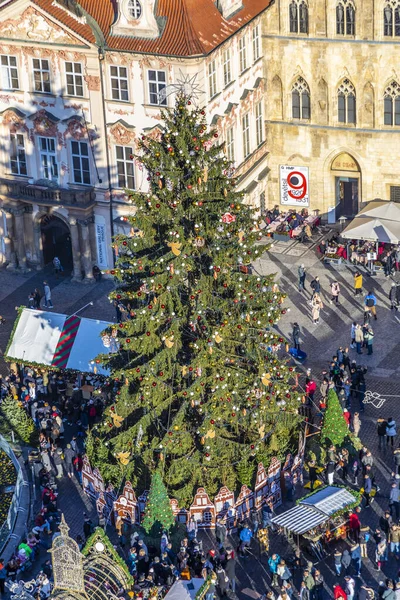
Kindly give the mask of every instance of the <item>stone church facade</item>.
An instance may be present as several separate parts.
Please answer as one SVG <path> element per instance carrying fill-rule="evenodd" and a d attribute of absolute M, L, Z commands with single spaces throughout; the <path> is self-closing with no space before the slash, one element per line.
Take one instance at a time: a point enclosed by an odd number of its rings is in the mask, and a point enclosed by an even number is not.
<path fill-rule="evenodd" d="M 276 0 L 264 16 L 265 35 L 263 48 L 266 80 L 265 110 L 270 173 L 267 188 L 268 205 L 280 204 L 284 197 L 281 173 L 289 166 L 305 175 L 295 180 L 294 187 L 307 186 L 309 211 L 316 210 L 329 221 L 337 220 L 341 215 L 349 217 L 357 213 L 362 204 L 376 198 L 400 201 L 400 44 L 400 0 Z"/>

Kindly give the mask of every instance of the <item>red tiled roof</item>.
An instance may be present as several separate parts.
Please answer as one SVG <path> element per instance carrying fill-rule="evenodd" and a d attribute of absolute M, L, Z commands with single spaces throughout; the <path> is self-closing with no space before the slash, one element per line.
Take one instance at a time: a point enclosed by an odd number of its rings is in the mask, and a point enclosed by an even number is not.
<path fill-rule="evenodd" d="M 155 39 L 151 39 L 105 35 L 109 48 L 142 53 L 181 56 L 191 56 L 207 54 L 215 48 L 268 7 L 274 0 L 243 0 L 243 8 L 228 20 L 224 19 L 212 0 L 158 0 L 156 17 L 163 17 L 166 22 L 161 36 Z"/>
<path fill-rule="evenodd" d="M 110 49 L 132 52 L 178 56 L 194 56 L 207 54 L 223 42 L 267 8 L 274 0 L 243 0 L 243 8 L 227 21 L 215 6 L 214 0 L 158 0 L 156 15 L 166 22 L 160 37 L 153 39 L 125 36 L 110 35 L 112 25 L 115 20 L 115 9 L 114 0 L 77 0 L 80 5 L 97 23 Z M 64 9 L 59 7 L 50 0 L 31 0 L 39 7 L 91 43 L 95 43 L 95 37 L 89 23 L 85 24 L 80 23 Z M 64 0 L 57 0 L 62 5 Z"/>

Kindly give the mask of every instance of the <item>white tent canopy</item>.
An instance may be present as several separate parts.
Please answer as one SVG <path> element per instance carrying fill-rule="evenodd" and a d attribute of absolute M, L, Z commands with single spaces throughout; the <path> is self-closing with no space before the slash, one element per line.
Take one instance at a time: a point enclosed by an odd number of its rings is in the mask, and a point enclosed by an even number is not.
<path fill-rule="evenodd" d="M 164 600 L 194 600 L 197 593 L 201 587 L 205 580 L 201 578 L 194 578 L 189 581 L 181 580 L 176 581 L 172 586 L 167 594 L 164 598 Z"/>
<path fill-rule="evenodd" d="M 371 201 L 358 213 L 357 217 L 371 217 L 383 219 L 387 219 L 393 221 L 400 221 L 400 205 L 399 203 L 384 201 Z"/>
<path fill-rule="evenodd" d="M 354 239 L 395 244 L 400 243 L 400 221 L 394 221 L 386 219 L 361 216 L 357 216 L 346 228 L 341 234 L 341 237 L 345 239 Z"/>
<path fill-rule="evenodd" d="M 5 355 L 5 359 L 32 364 L 37 364 L 62 369 L 71 369 L 82 372 L 107 375 L 108 371 L 94 361 L 99 354 L 105 354 L 115 350 L 115 340 L 109 336 L 101 336 L 101 333 L 111 324 L 103 321 L 25 308 L 21 311 L 11 340 Z"/>

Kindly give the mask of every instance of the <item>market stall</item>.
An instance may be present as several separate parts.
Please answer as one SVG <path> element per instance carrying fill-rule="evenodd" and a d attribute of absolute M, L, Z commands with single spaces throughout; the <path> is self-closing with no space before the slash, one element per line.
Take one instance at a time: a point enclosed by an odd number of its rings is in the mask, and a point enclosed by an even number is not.
<path fill-rule="evenodd" d="M 296 506 L 281 514 L 273 517 L 272 522 L 277 527 L 282 528 L 288 538 L 294 540 L 296 544 L 320 560 L 327 554 L 327 544 L 335 540 L 347 538 L 347 513 L 359 504 L 360 499 L 358 494 L 350 489 L 333 486 L 327 486 L 299 500 Z"/>
<path fill-rule="evenodd" d="M 5 360 L 32 365 L 37 365 L 61 370 L 68 369 L 86 373 L 93 373 L 101 375 L 107 375 L 108 371 L 104 369 L 96 357 L 100 354 L 105 354 L 117 349 L 117 339 L 103 333 L 110 323 L 103 321 L 79 317 L 75 315 L 68 316 L 63 314 L 23 308 L 19 312 L 5 355 Z"/>
<path fill-rule="evenodd" d="M 378 273 L 383 270 L 384 263 L 383 259 L 386 253 L 392 251 L 394 246 L 397 246 L 400 242 L 400 206 L 394 202 L 374 201 L 368 203 L 352 221 L 340 235 L 344 240 L 348 240 L 349 258 L 352 263 L 363 266 L 374 273 Z"/>
<path fill-rule="evenodd" d="M 210 583 L 201 578 L 194 578 L 188 581 L 179 580 L 174 583 L 164 598 L 164 600 L 203 600 L 205 597 Z"/>

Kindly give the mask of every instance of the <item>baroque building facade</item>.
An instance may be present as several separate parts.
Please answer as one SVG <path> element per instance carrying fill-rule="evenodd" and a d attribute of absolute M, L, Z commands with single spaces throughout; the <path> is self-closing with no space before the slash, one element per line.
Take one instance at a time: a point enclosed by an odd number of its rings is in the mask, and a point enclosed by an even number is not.
<path fill-rule="evenodd" d="M 106 268 L 112 265 L 111 237 L 128 226 L 125 219 L 133 209 L 124 193 L 126 188 L 146 192 L 147 178 L 135 157 L 142 130 L 156 136 L 159 130 L 160 110 L 173 104 L 177 86 L 194 91 L 198 103 L 205 107 L 208 121 L 218 129 L 229 158 L 234 162 L 240 188 L 246 192 L 247 201 L 260 210 L 264 206 L 268 171 L 264 119 L 265 80 L 263 74 L 262 39 L 262 17 L 271 0 L 207 0 L 197 3 L 187 0 L 80 0 L 8 0 L 0 7 L 0 137 L 0 262 L 14 268 L 41 268 L 57 255 L 66 267 L 70 266 L 75 279 L 93 280 L 92 265 Z"/>
<path fill-rule="evenodd" d="M 276 0 L 264 15 L 264 50 L 267 91 L 265 106 L 267 144 L 269 151 L 268 204 L 302 205 L 305 186 L 307 190 L 304 204 L 331 222 L 342 216 L 350 217 L 358 212 L 361 204 L 376 198 L 400 201 L 400 143 L 400 1 L 394 0 Z M 287 173 L 293 173 L 294 179 L 287 178 Z"/>

